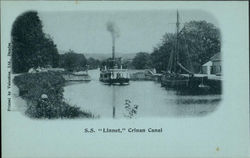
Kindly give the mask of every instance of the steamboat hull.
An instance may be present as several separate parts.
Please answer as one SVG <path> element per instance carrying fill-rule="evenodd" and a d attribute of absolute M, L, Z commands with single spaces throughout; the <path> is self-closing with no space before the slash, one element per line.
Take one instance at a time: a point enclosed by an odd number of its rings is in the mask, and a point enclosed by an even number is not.
<path fill-rule="evenodd" d="M 118 79 L 100 79 L 100 81 L 105 83 L 108 84 L 118 84 L 122 85 L 125 84 L 129 84 L 129 79 L 127 78 L 120 78 Z"/>
<path fill-rule="evenodd" d="M 111 69 L 107 70 L 101 71 L 99 80 L 102 82 L 106 83 L 107 84 L 118 84 L 122 85 L 125 84 L 129 84 L 129 75 L 126 69 Z"/>

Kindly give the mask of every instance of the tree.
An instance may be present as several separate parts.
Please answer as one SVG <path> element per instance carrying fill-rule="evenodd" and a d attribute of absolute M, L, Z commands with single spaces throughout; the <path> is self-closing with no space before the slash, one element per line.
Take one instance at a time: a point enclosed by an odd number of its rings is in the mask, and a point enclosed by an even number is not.
<path fill-rule="evenodd" d="M 39 66 L 42 67 L 49 65 L 53 67 L 58 67 L 58 56 L 59 58 L 58 52 L 56 46 L 53 41 L 50 37 L 45 35 L 42 29 L 42 23 L 36 11 L 29 11 L 24 13 L 17 17 L 13 24 L 11 33 L 12 41 L 11 39 L 12 47 L 12 68 L 14 73 L 27 72 L 30 68 L 35 67 L 35 68 Z"/>
<path fill-rule="evenodd" d="M 191 63 L 193 68 L 194 73 L 195 72 L 199 72 L 200 70 L 201 65 L 207 62 L 211 57 L 217 53 L 220 53 L 221 43 L 221 38 L 219 29 L 212 24 L 205 21 L 192 21 L 187 23 L 186 23 L 181 31 L 179 36 L 180 40 L 180 60 L 183 64 L 187 66 Z"/>
<path fill-rule="evenodd" d="M 69 71 L 78 71 L 86 69 L 87 61 L 84 55 L 82 54 L 75 53 L 73 50 L 70 50 L 66 53 L 61 55 L 60 58 L 60 67 L 64 68 Z"/>
<path fill-rule="evenodd" d="M 205 21 L 191 21 L 186 23 L 179 33 L 178 38 L 178 50 L 179 62 L 188 69 L 194 72 L 194 73 L 198 73 L 202 64 L 206 63 L 213 55 L 220 52 L 221 42 L 219 29 L 212 24 Z M 171 53 L 177 53 L 176 42 L 177 36 L 176 34 L 166 33 L 163 37 L 162 43 L 158 47 L 154 48 L 154 50 L 151 55 L 153 67 L 155 67 L 158 72 L 165 71 L 168 69 L 168 65 L 170 60 Z"/>
<path fill-rule="evenodd" d="M 133 68 L 132 61 L 131 59 L 124 59 L 123 58 L 122 63 L 123 68 L 128 69 L 132 69 Z"/>
<path fill-rule="evenodd" d="M 157 72 L 166 71 L 168 65 L 171 52 L 174 51 L 175 45 L 175 39 L 176 35 L 171 33 L 166 33 L 163 37 L 162 42 L 159 46 L 154 48 L 153 52 L 151 54 L 151 58 L 153 67 L 155 68 Z"/>
<path fill-rule="evenodd" d="M 137 69 L 144 69 L 151 68 L 152 66 L 151 57 L 150 59 L 150 54 L 144 52 L 141 52 L 137 53 L 132 62 L 132 65 Z"/>
<path fill-rule="evenodd" d="M 91 57 L 89 59 L 88 57 L 87 63 L 89 67 L 89 69 L 95 69 L 99 67 L 100 65 L 100 61 L 97 59 L 95 59 Z"/>

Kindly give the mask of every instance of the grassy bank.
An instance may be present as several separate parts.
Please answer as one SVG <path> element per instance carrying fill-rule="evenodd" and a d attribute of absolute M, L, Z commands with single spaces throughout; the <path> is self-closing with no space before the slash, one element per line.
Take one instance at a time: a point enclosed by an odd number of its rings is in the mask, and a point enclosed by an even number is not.
<path fill-rule="evenodd" d="M 65 85 L 65 81 L 61 74 L 57 72 L 42 72 L 40 73 L 30 73 L 19 75 L 14 78 L 14 83 L 19 89 L 19 95 L 27 101 L 27 108 L 25 114 L 32 118 L 50 118 L 48 119 L 57 118 L 76 118 L 80 117 L 89 118 L 94 116 L 90 113 L 82 111 L 79 107 L 69 105 L 69 104 L 64 101 L 63 92 L 64 91 L 63 86 Z"/>

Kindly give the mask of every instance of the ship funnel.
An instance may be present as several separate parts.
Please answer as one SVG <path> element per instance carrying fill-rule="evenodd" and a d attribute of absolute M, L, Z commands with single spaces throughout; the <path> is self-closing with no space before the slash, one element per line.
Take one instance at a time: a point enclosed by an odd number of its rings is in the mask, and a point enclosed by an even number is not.
<path fill-rule="evenodd" d="M 112 58 L 114 61 L 115 57 L 115 41 L 117 37 L 118 39 L 119 35 L 119 30 L 117 26 L 116 26 L 114 22 L 109 21 L 108 23 L 107 21 L 107 31 L 111 33 L 112 41 Z"/>

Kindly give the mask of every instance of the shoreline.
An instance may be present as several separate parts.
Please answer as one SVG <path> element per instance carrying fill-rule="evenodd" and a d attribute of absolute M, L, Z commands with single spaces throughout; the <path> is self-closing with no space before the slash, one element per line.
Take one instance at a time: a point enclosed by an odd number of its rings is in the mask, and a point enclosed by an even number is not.
<path fill-rule="evenodd" d="M 51 119 L 64 118 L 93 118 L 95 117 L 92 113 L 83 111 L 78 107 L 74 105 L 69 105 L 65 100 L 63 94 L 65 83 L 66 82 L 63 78 L 60 73 L 56 72 L 41 72 L 37 73 L 31 73 L 13 74 L 12 85 L 13 83 L 12 92 L 13 100 L 17 109 L 21 108 L 25 115 L 31 118 L 40 118 L 38 119 L 45 118 Z M 13 109 L 13 107 L 10 108 Z"/>

